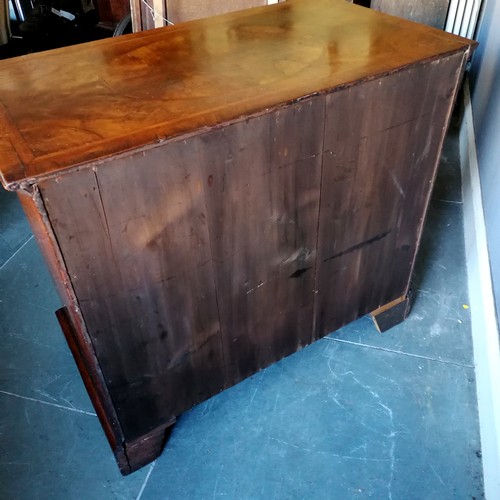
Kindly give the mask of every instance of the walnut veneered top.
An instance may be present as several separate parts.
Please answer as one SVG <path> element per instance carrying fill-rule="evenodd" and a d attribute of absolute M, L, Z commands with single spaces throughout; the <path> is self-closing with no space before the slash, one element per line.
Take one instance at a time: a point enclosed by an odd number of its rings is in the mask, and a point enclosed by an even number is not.
<path fill-rule="evenodd" d="M 469 51 L 474 42 L 431 28 L 389 16 L 339 0 L 291 0 L 283 3 L 116 38 L 0 61 L 0 173 L 5 187 L 15 189 L 23 182 L 30 182 L 70 167 L 166 140 L 171 137 L 227 122 L 299 99 L 305 96 L 380 76 L 406 66 L 461 51 Z"/>

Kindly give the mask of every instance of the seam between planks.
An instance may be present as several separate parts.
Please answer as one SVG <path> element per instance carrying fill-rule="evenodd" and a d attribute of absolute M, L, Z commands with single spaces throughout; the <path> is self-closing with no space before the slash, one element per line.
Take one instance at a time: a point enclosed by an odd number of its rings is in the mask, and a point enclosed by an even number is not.
<path fill-rule="evenodd" d="M 325 152 L 324 152 L 326 129 L 328 95 L 323 95 L 324 102 L 323 121 L 323 127 L 321 149 L 321 163 L 319 185 L 318 214 L 317 218 L 316 241 L 315 276 L 314 280 L 313 301 L 313 311 L 311 331 L 311 342 L 313 342 L 316 337 L 317 319 L 317 312 L 318 292 L 317 288 L 318 284 L 319 252 L 320 227 L 321 215 L 321 209 L 322 193 Z"/>

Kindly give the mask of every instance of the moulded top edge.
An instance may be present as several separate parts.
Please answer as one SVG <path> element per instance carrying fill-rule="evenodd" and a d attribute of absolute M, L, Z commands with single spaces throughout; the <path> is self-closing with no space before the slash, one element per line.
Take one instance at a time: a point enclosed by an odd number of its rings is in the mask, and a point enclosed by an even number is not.
<path fill-rule="evenodd" d="M 0 176 L 6 187 L 81 164 L 145 146 L 177 135 L 212 126 L 281 105 L 315 93 L 351 84 L 401 69 L 417 63 L 473 48 L 476 43 L 433 28 L 407 21 L 338 0 L 290 0 L 285 3 L 252 9 L 135 34 L 34 54 L 0 62 L 0 150 L 2 157 Z"/>

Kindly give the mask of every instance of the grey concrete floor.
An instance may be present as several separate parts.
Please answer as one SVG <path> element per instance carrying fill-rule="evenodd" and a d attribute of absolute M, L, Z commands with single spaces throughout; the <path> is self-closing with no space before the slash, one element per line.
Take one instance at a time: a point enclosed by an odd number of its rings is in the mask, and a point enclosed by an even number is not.
<path fill-rule="evenodd" d="M 483 497 L 482 469 L 465 262 L 457 137 L 451 132 L 446 143 L 413 282 L 415 304 L 407 321 L 380 336 L 369 319 L 364 317 L 181 415 L 161 457 L 154 463 L 125 478 L 120 475 L 54 315 L 60 301 L 14 194 L 0 192 L 0 498 L 17 499 L 309 499 L 467 499 Z"/>

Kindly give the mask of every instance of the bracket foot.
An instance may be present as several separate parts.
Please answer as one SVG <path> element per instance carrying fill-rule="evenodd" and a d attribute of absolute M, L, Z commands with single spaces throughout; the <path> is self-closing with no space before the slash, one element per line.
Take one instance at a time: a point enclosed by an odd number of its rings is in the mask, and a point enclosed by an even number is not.
<path fill-rule="evenodd" d="M 384 332 L 395 326 L 405 320 L 409 313 L 411 308 L 411 291 L 406 295 L 398 298 L 381 307 L 370 313 L 371 318 L 374 322 L 377 329 L 380 333 Z"/>

